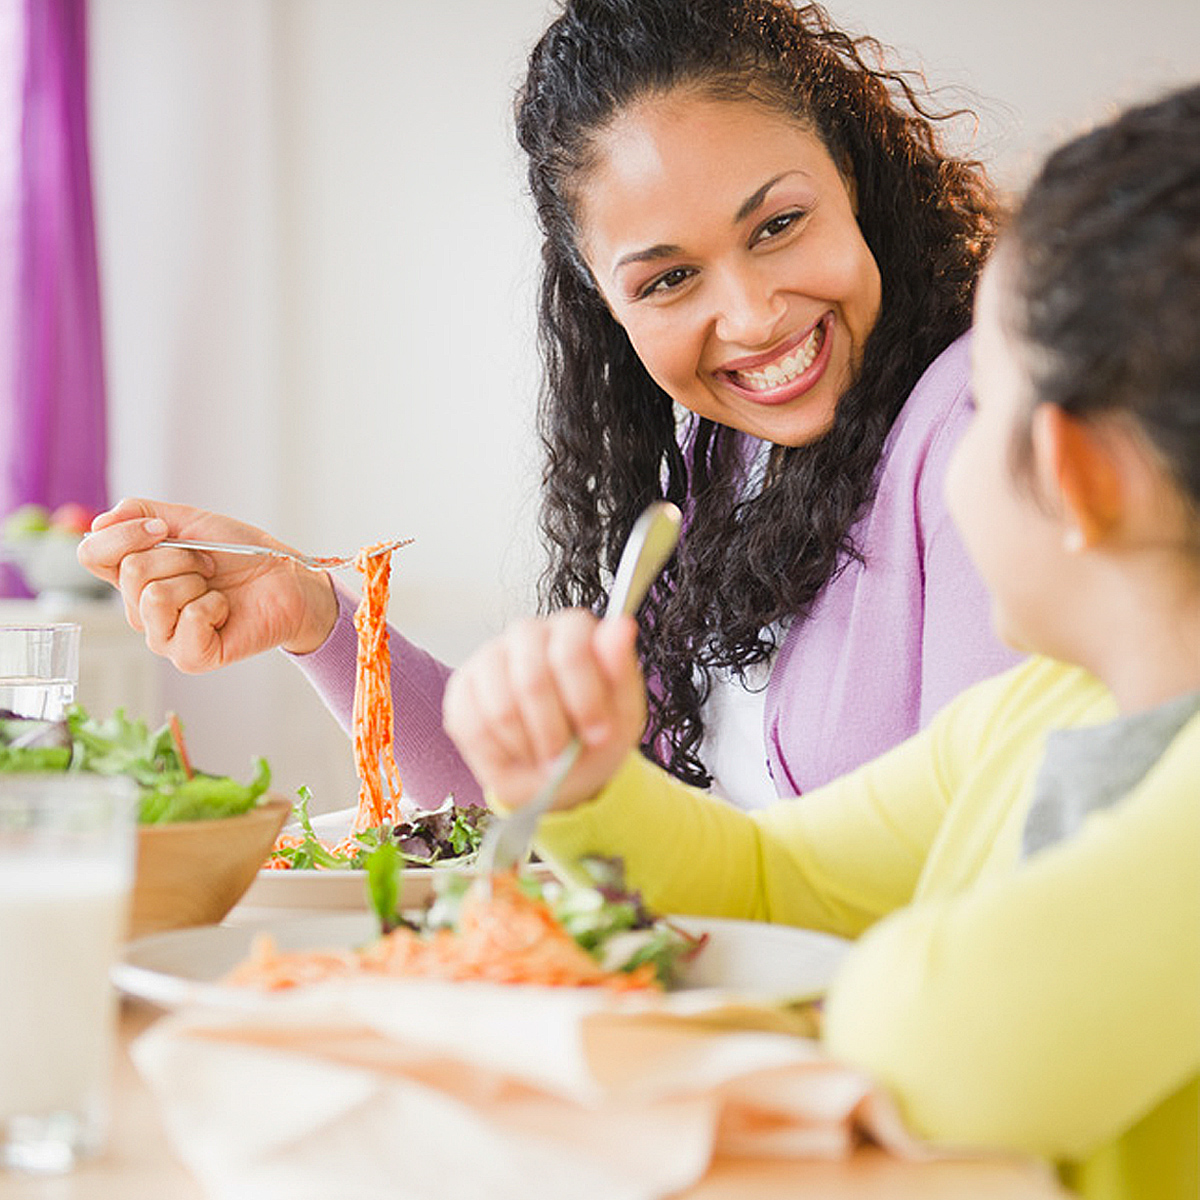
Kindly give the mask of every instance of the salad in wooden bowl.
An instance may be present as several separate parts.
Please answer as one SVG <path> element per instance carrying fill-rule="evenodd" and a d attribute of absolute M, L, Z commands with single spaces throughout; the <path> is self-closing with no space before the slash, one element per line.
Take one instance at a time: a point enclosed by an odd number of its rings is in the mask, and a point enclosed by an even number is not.
<path fill-rule="evenodd" d="M 271 773 L 265 759 L 257 760 L 249 783 L 197 770 L 189 761 L 179 722 L 173 717 L 153 731 L 143 721 L 130 719 L 120 710 L 104 721 L 92 717 L 76 704 L 60 722 L 17 717 L 0 709 L 0 772 L 80 771 L 131 778 L 140 791 L 137 861 L 128 935 L 132 936 L 221 921 L 249 886 L 291 809 L 287 800 L 267 797 Z"/>

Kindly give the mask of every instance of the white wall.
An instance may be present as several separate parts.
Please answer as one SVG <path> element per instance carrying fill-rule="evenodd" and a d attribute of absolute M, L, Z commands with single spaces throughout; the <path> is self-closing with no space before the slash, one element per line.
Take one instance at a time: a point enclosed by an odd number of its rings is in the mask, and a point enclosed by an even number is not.
<path fill-rule="evenodd" d="M 395 535 L 419 539 L 397 559 L 392 619 L 451 662 L 532 602 L 538 457 L 531 433 L 536 374 L 532 318 L 536 244 L 511 128 L 511 96 L 529 48 L 554 6 L 539 0 L 91 0 L 93 144 L 112 415 L 114 492 L 182 500 L 236 514 L 320 554 Z M 977 152 L 994 162 L 1002 182 L 1019 185 L 1037 153 L 1112 105 L 1173 82 L 1200 77 L 1200 5 L 1193 0 L 1149 0 L 1136 7 L 1069 0 L 947 5 L 938 0 L 847 0 L 831 5 L 839 19 L 895 45 L 935 83 L 971 86 L 983 98 Z M 269 754 L 283 792 L 307 781 L 322 809 L 350 804 L 355 786 L 348 745 L 290 663 L 273 654 L 209 677 L 163 676 L 167 702 L 183 715 L 199 762 L 241 772 L 255 752 Z"/>
<path fill-rule="evenodd" d="M 947 88 L 947 99 L 965 99 L 980 117 L 974 152 L 989 163 L 1001 185 L 1019 188 L 1046 152 L 1087 125 L 1109 117 L 1122 106 L 1200 79 L 1200 4 L 1195 0 L 1151 0 L 1133 5 L 1112 0 L 958 0 L 833 0 L 829 7 L 848 28 L 869 33 L 893 47 L 907 65 L 924 68 L 929 82 Z"/>

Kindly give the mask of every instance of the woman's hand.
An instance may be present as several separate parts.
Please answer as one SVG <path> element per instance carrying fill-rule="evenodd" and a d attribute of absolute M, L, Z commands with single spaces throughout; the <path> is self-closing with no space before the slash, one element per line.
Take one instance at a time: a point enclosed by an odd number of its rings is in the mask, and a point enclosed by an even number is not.
<path fill-rule="evenodd" d="M 572 608 L 545 619 L 520 621 L 480 650 L 450 678 L 444 697 L 444 726 L 484 788 L 507 808 L 518 808 L 533 798 L 559 752 L 577 734 L 584 750 L 558 792 L 553 807 L 568 808 L 595 795 L 639 740 L 646 721 L 645 691 L 635 649 L 637 626 L 632 617 L 603 621 L 582 610 Z"/>
<path fill-rule="evenodd" d="M 298 654 L 314 650 L 324 641 L 336 620 L 337 603 L 329 576 L 280 559 L 254 558 L 157 546 L 167 536 L 288 548 L 257 528 L 197 508 L 128 498 L 96 518 L 77 551 L 80 563 L 95 575 L 120 589 L 129 623 L 144 634 L 148 647 L 186 673 L 205 672 L 279 645 Z"/>

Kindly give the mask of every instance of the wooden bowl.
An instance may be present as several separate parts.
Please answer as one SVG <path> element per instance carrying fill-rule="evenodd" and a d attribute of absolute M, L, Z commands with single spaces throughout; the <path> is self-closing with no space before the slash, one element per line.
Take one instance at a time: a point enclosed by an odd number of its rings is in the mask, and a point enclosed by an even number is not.
<path fill-rule="evenodd" d="M 288 799 L 270 799 L 243 814 L 227 818 L 139 826 L 137 860 L 128 935 L 131 939 L 166 930 L 220 922 L 244 893 L 263 863 L 292 807 Z"/>

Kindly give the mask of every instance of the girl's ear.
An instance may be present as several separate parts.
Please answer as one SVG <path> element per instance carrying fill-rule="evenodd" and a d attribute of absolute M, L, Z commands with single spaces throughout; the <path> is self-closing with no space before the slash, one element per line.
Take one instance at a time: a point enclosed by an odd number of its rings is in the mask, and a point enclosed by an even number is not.
<path fill-rule="evenodd" d="M 1064 542 L 1069 549 L 1078 550 L 1094 546 L 1105 540 L 1120 524 L 1124 510 L 1125 490 L 1122 460 L 1104 426 L 1074 418 L 1056 405 L 1042 402 L 1033 412 L 1031 434 L 1039 478 L 1048 494 L 1060 497 L 1064 527 Z"/>

